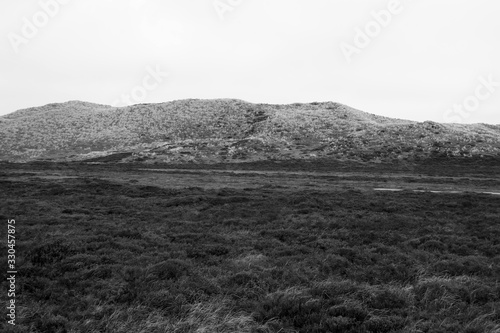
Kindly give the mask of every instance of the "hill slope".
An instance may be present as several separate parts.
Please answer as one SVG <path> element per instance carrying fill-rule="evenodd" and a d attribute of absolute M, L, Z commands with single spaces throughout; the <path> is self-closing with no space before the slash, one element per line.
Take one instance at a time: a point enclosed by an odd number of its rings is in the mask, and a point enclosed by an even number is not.
<path fill-rule="evenodd" d="M 320 103 L 281 105 L 253 104 L 238 100 L 223 99 L 219 100 L 183 100 L 157 104 L 142 104 L 120 108 L 75 101 L 21 110 L 0 118 L 0 160 L 27 161 L 38 159 L 67 160 L 96 160 L 185 162 L 189 161 L 208 163 L 231 161 L 251 161 L 269 159 L 304 159 L 323 157 L 368 161 L 412 160 L 435 156 L 500 156 L 500 126 L 483 124 L 464 125 L 427 122 L 422 123 L 383 117 L 360 111 L 338 103 Z"/>

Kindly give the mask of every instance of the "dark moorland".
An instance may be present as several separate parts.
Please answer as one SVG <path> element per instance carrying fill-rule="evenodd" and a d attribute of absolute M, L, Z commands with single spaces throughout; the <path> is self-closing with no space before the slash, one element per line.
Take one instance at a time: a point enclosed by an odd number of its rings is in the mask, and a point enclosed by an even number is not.
<path fill-rule="evenodd" d="M 195 165 L 162 165 L 59 163 L 0 164 L 0 220 L 16 219 L 16 249 L 18 272 L 16 283 L 17 325 L 13 327 L 2 321 L 1 332 L 281 332 L 469 332 L 498 332 L 500 328 L 500 196 L 478 193 L 482 191 L 500 192 L 498 160 L 434 160 L 410 166 L 405 164 L 369 165 L 321 161 L 247 163 L 203 166 Z M 417 192 L 412 190 L 438 188 L 462 191 L 456 194 Z M 2 256 L 2 291 L 7 290 L 6 257 Z M 400 192 L 376 192 L 372 188 L 384 186 L 405 189 Z M 6 239 L 6 228 L 2 228 L 2 239 Z M 7 253 L 6 243 L 2 242 L 3 253 Z"/>

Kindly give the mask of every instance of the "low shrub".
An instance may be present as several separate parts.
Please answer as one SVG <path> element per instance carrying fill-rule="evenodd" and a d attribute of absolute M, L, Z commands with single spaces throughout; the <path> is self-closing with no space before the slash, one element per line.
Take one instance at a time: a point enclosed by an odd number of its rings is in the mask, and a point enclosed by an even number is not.
<path fill-rule="evenodd" d="M 177 280 L 183 276 L 187 275 L 191 269 L 191 265 L 185 261 L 180 260 L 176 259 L 171 259 L 158 263 L 152 266 L 147 269 L 147 280 L 157 280 L 155 279 L 164 280 Z"/>

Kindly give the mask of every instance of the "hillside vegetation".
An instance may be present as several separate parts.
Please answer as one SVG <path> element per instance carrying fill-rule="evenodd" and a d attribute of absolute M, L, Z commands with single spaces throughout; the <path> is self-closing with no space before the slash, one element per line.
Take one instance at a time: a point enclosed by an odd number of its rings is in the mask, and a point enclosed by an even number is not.
<path fill-rule="evenodd" d="M 141 104 L 119 108 L 103 105 L 75 101 L 21 110 L 0 118 L 0 160 L 27 161 L 37 159 L 68 160 L 84 160 L 114 156 L 116 161 L 179 162 L 197 162 L 210 163 L 265 160 L 272 159 L 307 159 L 325 157 L 376 162 L 396 160 L 412 160 L 436 156 L 500 156 L 500 126 L 482 124 L 466 125 L 425 122 L 421 123 L 378 116 L 357 110 L 341 104 L 329 102 L 320 103 L 281 105 L 253 104 L 238 100 L 223 99 L 219 100 L 184 100 L 158 104 Z"/>

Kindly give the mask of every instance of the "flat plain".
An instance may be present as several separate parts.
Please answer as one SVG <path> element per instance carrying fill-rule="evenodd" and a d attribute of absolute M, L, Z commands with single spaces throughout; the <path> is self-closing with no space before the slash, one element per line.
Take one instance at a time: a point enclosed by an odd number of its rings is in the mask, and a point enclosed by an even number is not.
<path fill-rule="evenodd" d="M 328 161 L 276 161 L 203 165 L 83 163 L 1 163 L 0 168 L 1 199 L 0 218 L 16 220 L 18 275 L 17 283 L 18 325 L 1 328 L 5 332 L 369 332 L 500 332 L 500 195 L 499 165 L 495 159 L 433 159 L 420 164 L 369 164 Z M 5 275 L 1 290 L 8 289 Z"/>

